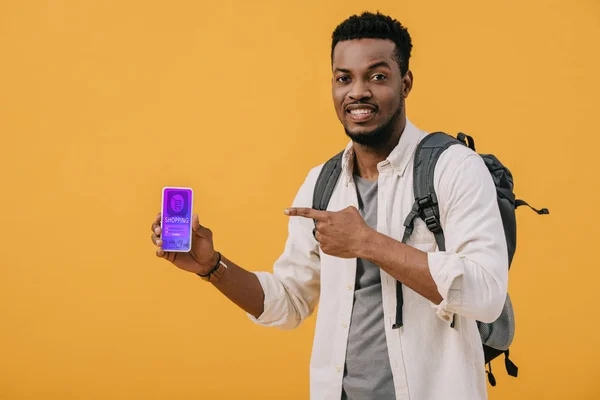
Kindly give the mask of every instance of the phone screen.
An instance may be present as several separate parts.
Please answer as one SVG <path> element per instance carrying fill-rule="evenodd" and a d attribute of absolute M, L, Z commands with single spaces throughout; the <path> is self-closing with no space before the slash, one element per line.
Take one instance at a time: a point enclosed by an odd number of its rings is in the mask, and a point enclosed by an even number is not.
<path fill-rule="evenodd" d="M 187 252 L 191 250 L 191 233 L 193 191 L 189 188 L 165 187 L 162 194 L 161 238 L 163 242 L 162 249 L 166 251 Z"/>

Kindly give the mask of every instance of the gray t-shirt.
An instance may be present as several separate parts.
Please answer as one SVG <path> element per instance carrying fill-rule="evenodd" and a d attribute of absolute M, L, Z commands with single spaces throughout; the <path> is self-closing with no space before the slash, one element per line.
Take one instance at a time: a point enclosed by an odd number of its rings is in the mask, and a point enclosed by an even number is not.
<path fill-rule="evenodd" d="M 385 334 L 380 273 L 380 268 L 370 261 L 358 258 L 357 263 L 357 269 L 354 300 L 350 325 L 343 381 L 342 400 L 391 400 L 395 399 L 394 387 Z M 377 220 L 377 182 L 373 182 L 355 175 L 360 213 L 370 227 L 376 230 Z"/>

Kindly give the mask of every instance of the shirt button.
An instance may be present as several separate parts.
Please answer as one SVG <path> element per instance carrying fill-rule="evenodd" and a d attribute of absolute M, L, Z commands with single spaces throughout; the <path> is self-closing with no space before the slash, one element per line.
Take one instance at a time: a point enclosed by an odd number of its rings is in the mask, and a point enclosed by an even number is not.
<path fill-rule="evenodd" d="M 353 289 L 353 285 L 349 284 L 347 287 L 348 290 L 352 290 Z"/>
<path fill-rule="evenodd" d="M 342 326 L 345 330 L 348 326 L 348 325 L 344 323 L 343 325 L 342 323 Z"/>
<path fill-rule="evenodd" d="M 340 366 L 336 366 L 336 370 L 338 373 L 341 372 L 341 367 Z"/>

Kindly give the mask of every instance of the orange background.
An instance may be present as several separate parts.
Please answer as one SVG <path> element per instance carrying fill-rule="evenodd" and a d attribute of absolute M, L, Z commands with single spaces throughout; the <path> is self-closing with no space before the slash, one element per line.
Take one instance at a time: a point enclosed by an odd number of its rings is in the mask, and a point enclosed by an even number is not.
<path fill-rule="evenodd" d="M 289 205 L 309 169 L 336 153 L 348 142 L 334 111 L 330 90 L 330 38 L 334 27 L 349 15 L 366 10 L 364 1 L 138 1 L 53 1 L 0 1 L 0 120 L 2 181 L 0 247 L 0 399 L 306 399 L 314 316 L 293 332 L 258 327 L 210 285 L 154 256 L 149 227 L 159 209 L 162 186 L 189 186 L 195 189 L 195 210 L 214 232 L 217 249 L 249 270 L 270 270 L 286 239 L 287 220 L 282 210 Z M 525 209 L 518 210 L 519 242 L 509 288 L 517 314 L 517 335 L 511 353 L 522 374 L 517 380 L 506 376 L 501 361 L 494 364 L 498 386 L 489 390 L 491 399 L 600 399 L 597 299 L 600 267 L 593 249 L 598 247 L 598 140 L 600 5 L 597 1 L 371 1 L 368 9 L 392 15 L 408 27 L 413 39 L 414 89 L 407 103 L 408 116 L 421 129 L 472 133 L 481 152 L 493 152 L 514 172 L 517 195 L 552 213 L 542 218 Z"/>

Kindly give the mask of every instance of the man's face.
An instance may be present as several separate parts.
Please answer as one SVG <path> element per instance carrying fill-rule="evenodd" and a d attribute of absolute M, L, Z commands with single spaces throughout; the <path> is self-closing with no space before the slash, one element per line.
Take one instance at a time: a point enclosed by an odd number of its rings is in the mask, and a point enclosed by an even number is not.
<path fill-rule="evenodd" d="M 409 93 L 412 80 L 412 74 L 408 73 L 402 78 L 398 63 L 394 58 L 395 45 L 391 40 L 375 39 L 359 39 L 338 42 L 334 48 L 333 61 L 332 94 L 337 115 L 347 134 L 354 141 L 363 145 L 374 146 L 386 142 L 402 122 L 404 105 L 404 97 Z"/>

